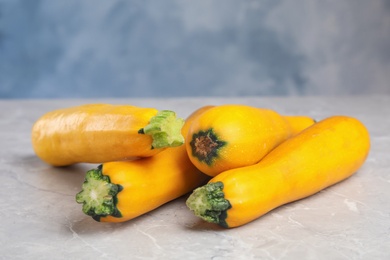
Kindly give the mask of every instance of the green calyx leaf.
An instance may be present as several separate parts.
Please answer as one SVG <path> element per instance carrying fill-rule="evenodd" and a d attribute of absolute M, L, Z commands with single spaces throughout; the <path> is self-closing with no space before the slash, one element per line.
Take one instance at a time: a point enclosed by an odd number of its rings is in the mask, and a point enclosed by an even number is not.
<path fill-rule="evenodd" d="M 230 202 L 224 198 L 223 187 L 223 182 L 216 182 L 214 183 L 209 183 L 205 185 L 194 190 L 187 200 L 186 205 L 193 211 L 195 215 L 203 219 L 208 222 L 212 223 L 216 223 L 222 226 L 227 227 L 226 219 L 227 215 L 227 210 L 231 208 Z"/>
<path fill-rule="evenodd" d="M 158 148 L 175 147 L 184 144 L 184 138 L 181 133 L 181 130 L 184 124 L 184 120 L 181 118 L 177 118 L 175 112 L 168 110 L 163 110 L 158 112 L 156 116 L 152 117 L 148 125 L 138 131 L 138 133 L 143 134 L 151 135 L 153 139 L 152 148 Z"/>
<path fill-rule="evenodd" d="M 97 169 L 89 170 L 86 174 L 85 180 L 82 186 L 82 190 L 76 195 L 76 202 L 84 205 L 82 209 L 85 214 L 90 216 L 99 221 L 100 217 L 111 216 L 118 217 L 122 216 L 116 206 L 117 202 L 116 196 L 123 188 L 119 185 L 111 183 L 109 177 L 102 174 L 102 169 L 100 165 Z"/>

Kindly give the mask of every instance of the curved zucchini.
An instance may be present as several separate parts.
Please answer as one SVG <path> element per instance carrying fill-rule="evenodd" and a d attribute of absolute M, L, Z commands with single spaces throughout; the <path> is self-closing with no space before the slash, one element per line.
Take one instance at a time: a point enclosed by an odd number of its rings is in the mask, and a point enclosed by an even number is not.
<path fill-rule="evenodd" d="M 91 170 L 87 173 L 86 178 L 81 191 L 76 196 L 76 201 L 83 205 L 83 212 L 88 215 L 92 216 L 95 220 L 103 222 L 123 222 L 135 218 L 187 193 L 199 186 L 206 183 L 209 177 L 198 170 L 191 162 L 188 157 L 184 146 L 169 148 L 151 157 L 130 161 L 111 162 L 105 163 L 96 169 Z M 187 120 L 182 129 L 183 134 L 188 131 L 188 127 L 192 120 L 204 111 L 209 107 L 204 107 L 194 112 Z"/>
<path fill-rule="evenodd" d="M 197 189 L 191 194 L 186 203 L 191 210 L 198 216 L 209 222 L 215 223 L 228 228 L 240 226 L 256 219 L 275 208 L 290 202 L 305 198 L 347 178 L 357 171 L 362 166 L 366 159 L 370 148 L 370 141 L 369 134 L 365 126 L 357 119 L 344 116 L 335 116 L 323 120 L 308 128 L 299 134 L 284 142 L 273 150 L 258 163 L 254 165 L 230 170 L 224 172 L 211 179 L 208 184 Z"/>

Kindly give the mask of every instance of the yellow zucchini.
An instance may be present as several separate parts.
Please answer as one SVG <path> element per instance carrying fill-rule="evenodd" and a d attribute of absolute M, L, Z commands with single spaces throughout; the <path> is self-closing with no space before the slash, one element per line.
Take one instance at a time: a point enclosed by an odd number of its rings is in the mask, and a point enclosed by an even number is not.
<path fill-rule="evenodd" d="M 207 221 L 229 228 L 240 226 L 256 219 L 279 206 L 310 196 L 324 189 L 349 177 L 361 167 L 365 161 L 369 152 L 370 146 L 369 134 L 365 126 L 357 119 L 345 116 L 334 116 L 322 120 L 281 144 L 262 159 L 258 164 L 226 171 L 211 179 L 208 184 L 196 189 L 187 200 L 187 205 L 198 216 Z"/>
<path fill-rule="evenodd" d="M 283 116 L 273 110 L 253 107 L 244 105 L 227 104 L 213 107 L 197 118 L 191 125 L 185 142 L 188 155 L 195 166 L 207 175 L 215 176 L 221 172 L 230 169 L 251 165 L 260 161 L 265 155 L 282 142 L 311 125 L 315 122 L 312 118 L 304 116 Z"/>
<path fill-rule="evenodd" d="M 206 183 L 209 177 L 198 170 L 190 161 L 188 157 L 184 146 L 169 148 L 151 157 L 129 161 L 109 162 L 100 165 L 97 169 L 93 169 L 87 172 L 85 181 L 81 190 L 76 196 L 76 201 L 83 205 L 83 212 L 88 215 L 92 216 L 95 220 L 103 222 L 123 222 L 135 218 L 187 193 L 199 186 Z M 190 115 L 182 129 L 183 135 L 188 131 L 188 127 L 192 120 L 204 111 L 209 107 L 202 107 Z"/>
<path fill-rule="evenodd" d="M 100 163 L 128 159 L 136 157 L 146 157 L 154 155 L 160 152 L 165 148 L 178 146 L 184 144 L 184 138 L 181 134 L 181 130 L 184 120 L 177 117 L 173 111 L 165 110 L 159 111 L 153 108 L 145 108 L 127 105 L 95 104 L 84 105 L 60 109 L 46 113 L 36 121 L 32 129 L 32 145 L 37 156 L 47 163 L 56 166 L 64 166 L 80 162 L 91 163 Z"/>

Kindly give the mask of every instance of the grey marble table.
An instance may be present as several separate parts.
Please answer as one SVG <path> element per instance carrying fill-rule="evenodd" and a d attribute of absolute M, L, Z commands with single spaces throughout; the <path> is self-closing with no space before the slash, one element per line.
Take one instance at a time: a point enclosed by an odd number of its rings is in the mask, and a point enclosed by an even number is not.
<path fill-rule="evenodd" d="M 0 100 L 0 164 L 0 259 L 341 259 L 390 259 L 390 97 L 335 97 L 243 98 L 119 99 L 93 100 Z M 319 120 L 331 115 L 340 114 L 357 117 L 365 123 L 371 134 L 372 149 L 366 163 L 355 175 L 308 198 L 283 206 L 244 226 L 228 230 L 203 222 L 192 214 L 184 204 L 186 195 L 138 218 L 119 224 L 97 222 L 82 213 L 80 205 L 75 202 L 75 195 L 80 189 L 86 171 L 96 165 L 82 164 L 64 168 L 53 168 L 40 161 L 34 154 L 30 142 L 30 129 L 35 120 L 44 113 L 57 108 L 97 102 L 128 104 L 174 110 L 183 117 L 202 105 L 213 104 L 238 103 L 270 108 L 285 114 L 307 114 Z"/>

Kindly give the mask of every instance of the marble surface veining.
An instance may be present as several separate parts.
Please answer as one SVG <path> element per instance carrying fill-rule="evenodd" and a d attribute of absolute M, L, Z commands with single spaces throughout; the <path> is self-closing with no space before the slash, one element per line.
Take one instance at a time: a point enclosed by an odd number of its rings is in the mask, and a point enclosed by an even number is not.
<path fill-rule="evenodd" d="M 332 259 L 336 260 L 359 259 L 390 259 L 390 127 L 390 96 L 377 97 L 351 97 L 329 98 L 310 97 L 300 98 L 230 98 L 131 99 L 79 100 L 0 100 L 0 165 L 0 259 L 290 259 Z M 95 165 L 82 164 L 63 168 L 52 168 L 41 161 L 34 155 L 30 142 L 30 130 L 34 121 L 45 112 L 62 107 L 91 102 L 123 103 L 175 110 L 184 117 L 200 106 L 210 104 L 238 103 L 270 108 L 285 114 L 307 114 L 319 120 L 331 115 L 342 114 L 358 117 L 370 130 L 372 147 L 367 161 L 355 175 L 308 198 L 285 205 L 244 226 L 228 230 L 204 222 L 193 215 L 184 204 L 186 195 L 138 218 L 119 224 L 96 222 L 82 213 L 80 205 L 75 202 L 75 195 L 80 189 L 86 171 Z"/>

